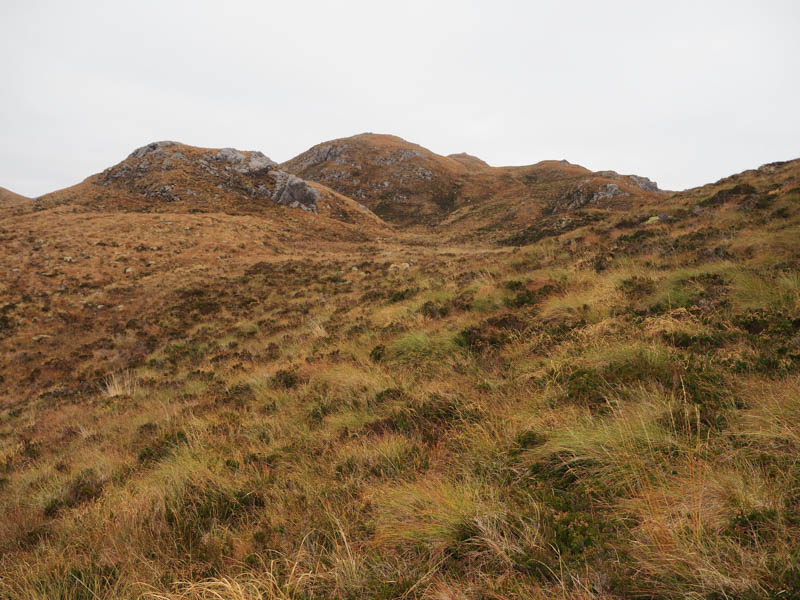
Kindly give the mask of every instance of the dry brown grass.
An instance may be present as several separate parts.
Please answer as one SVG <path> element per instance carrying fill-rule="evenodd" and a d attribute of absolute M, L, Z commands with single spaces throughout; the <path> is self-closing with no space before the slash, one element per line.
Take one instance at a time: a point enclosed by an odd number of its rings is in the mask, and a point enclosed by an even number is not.
<path fill-rule="evenodd" d="M 714 232 L 714 211 L 694 215 L 690 208 L 730 182 L 674 197 L 658 208 L 679 215 L 670 226 L 616 225 L 652 210 L 603 213 L 600 221 L 520 249 L 442 241 L 428 233 L 388 233 L 365 244 L 337 234 L 352 229 L 334 224 L 322 243 L 313 236 L 329 225 L 287 212 L 273 222 L 254 215 L 109 213 L 65 206 L 3 220 L 2 303 L 0 455 L 0 598 L 302 599 L 659 598 L 790 597 L 798 590 L 800 406 L 797 315 L 798 295 L 797 215 L 747 214 L 734 201 L 713 210 L 725 213 L 725 235 Z M 792 207 L 794 179 L 781 170 L 776 203 Z M 470 233 L 467 219 L 447 225 L 454 237 Z M 741 176 L 764 187 L 764 172 Z M 562 167 L 544 163 L 536 174 Z"/>

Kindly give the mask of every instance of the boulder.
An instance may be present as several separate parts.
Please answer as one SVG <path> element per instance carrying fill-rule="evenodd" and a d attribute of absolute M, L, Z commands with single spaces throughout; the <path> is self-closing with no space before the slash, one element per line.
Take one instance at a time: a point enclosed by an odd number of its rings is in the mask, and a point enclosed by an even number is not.
<path fill-rule="evenodd" d="M 317 213 L 317 202 L 321 199 L 321 195 L 319 191 L 311 186 L 304 180 L 294 175 L 278 170 L 273 170 L 268 173 L 275 181 L 275 186 L 272 193 L 272 200 L 280 205 L 303 209 L 310 212 Z"/>
<path fill-rule="evenodd" d="M 629 175 L 628 177 L 634 185 L 645 191 L 654 192 L 660 191 L 656 183 L 648 178 L 646 177 L 635 175 Z"/>
<path fill-rule="evenodd" d="M 212 160 L 229 164 L 237 173 L 248 174 L 256 173 L 263 170 L 277 166 L 277 163 L 259 151 L 251 151 L 246 153 L 232 148 L 223 148 L 211 156 Z"/>

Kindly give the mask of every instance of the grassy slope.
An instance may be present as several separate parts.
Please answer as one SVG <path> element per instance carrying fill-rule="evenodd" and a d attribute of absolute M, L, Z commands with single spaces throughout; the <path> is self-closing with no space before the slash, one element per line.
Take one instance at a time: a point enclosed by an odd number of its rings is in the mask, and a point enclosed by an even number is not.
<path fill-rule="evenodd" d="M 796 164 L 770 167 L 622 213 L 605 213 L 573 228 L 513 231 L 504 245 L 444 244 L 429 236 L 400 236 L 364 245 L 310 247 L 264 261 L 249 252 L 184 284 L 169 280 L 159 307 L 117 330 L 105 351 L 138 337 L 150 339 L 147 354 L 93 385 L 7 397 L 0 418 L 0 572 L 0 598 L 428 598 L 795 597 L 800 589 L 800 466 L 800 195 L 800 170 Z"/>
<path fill-rule="evenodd" d="M 0 210 L 7 211 L 23 208 L 31 203 L 31 199 L 13 192 L 0 186 Z"/>

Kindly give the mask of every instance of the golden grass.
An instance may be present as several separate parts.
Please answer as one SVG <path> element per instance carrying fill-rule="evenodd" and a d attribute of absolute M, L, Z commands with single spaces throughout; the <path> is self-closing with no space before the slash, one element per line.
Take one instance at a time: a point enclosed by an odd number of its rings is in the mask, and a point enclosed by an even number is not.
<path fill-rule="evenodd" d="M 82 246 L 88 264 L 63 262 L 64 273 L 34 284 L 51 292 L 47 309 L 35 294 L 12 317 L 21 324 L 0 345 L 16 362 L 2 367 L 7 386 L 0 418 L 0 598 L 127 599 L 425 599 L 790 597 L 797 590 L 800 393 L 797 355 L 798 264 L 788 239 L 798 230 L 793 216 L 765 226 L 734 206 L 726 208 L 724 233 L 704 233 L 698 247 L 674 251 L 678 237 L 715 227 L 712 215 L 686 216 L 657 229 L 652 246 L 612 248 L 629 214 L 612 212 L 590 226 L 518 250 L 436 242 L 426 233 L 399 235 L 374 246 L 342 243 L 293 248 L 291 255 L 238 246 L 243 236 L 277 235 L 278 225 L 219 215 L 132 215 L 127 234 L 111 216 L 91 217 L 127 246 Z M 123 270 L 147 229 L 163 229 L 162 269 L 129 281 Z M 707 193 L 664 200 L 663 210 L 677 213 Z M 53 293 L 87 276 L 88 292 Z M 90 219 L 58 213 L 72 229 Z M 48 268 L 44 263 L 19 276 L 28 279 Z M 69 242 L 54 228 L 54 244 Z"/>

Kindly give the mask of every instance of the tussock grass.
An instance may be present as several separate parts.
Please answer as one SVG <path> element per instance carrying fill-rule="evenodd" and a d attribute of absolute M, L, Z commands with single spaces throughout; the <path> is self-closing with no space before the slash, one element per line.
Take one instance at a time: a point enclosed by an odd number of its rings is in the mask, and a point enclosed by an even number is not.
<path fill-rule="evenodd" d="M 123 396 L 134 397 L 139 389 L 139 378 L 135 372 L 131 369 L 110 374 L 103 381 L 103 391 L 107 397 L 112 398 L 119 396 Z"/>
<path fill-rule="evenodd" d="M 800 589 L 800 468 L 800 340 L 796 222 L 785 216 L 763 233 L 756 218 L 730 206 L 720 223 L 664 199 L 674 223 L 644 227 L 649 214 L 619 215 L 518 250 L 413 243 L 381 250 L 348 246 L 258 268 L 265 273 L 247 275 L 248 265 L 218 281 L 202 270 L 203 292 L 179 298 L 112 339 L 113 344 L 150 344 L 124 369 L 123 351 L 111 350 L 117 368 L 98 389 L 96 372 L 88 369 L 80 375 L 91 383 L 70 395 L 52 389 L 2 408 L 0 421 L 0 598 L 129 599 L 292 599 L 665 598 L 792 598 Z"/>

